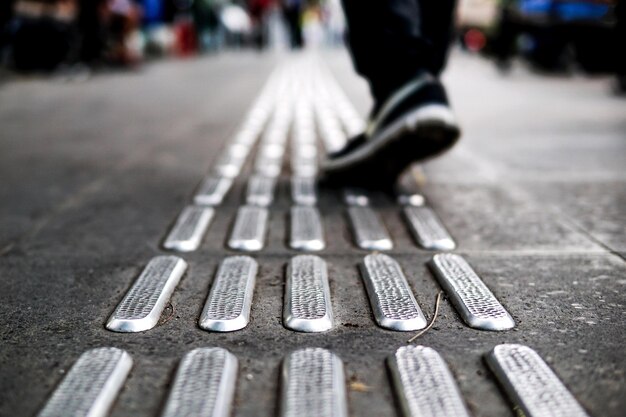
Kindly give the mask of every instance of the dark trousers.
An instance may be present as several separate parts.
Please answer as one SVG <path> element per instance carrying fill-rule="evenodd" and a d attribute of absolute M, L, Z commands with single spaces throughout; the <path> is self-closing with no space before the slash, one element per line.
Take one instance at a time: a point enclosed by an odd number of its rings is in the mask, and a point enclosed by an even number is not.
<path fill-rule="evenodd" d="M 426 71 L 438 77 L 445 65 L 453 29 L 452 26 L 455 0 L 342 0 L 348 24 L 348 41 L 357 72 L 367 79 L 377 103 L 381 103 L 395 90 L 419 74 Z"/>

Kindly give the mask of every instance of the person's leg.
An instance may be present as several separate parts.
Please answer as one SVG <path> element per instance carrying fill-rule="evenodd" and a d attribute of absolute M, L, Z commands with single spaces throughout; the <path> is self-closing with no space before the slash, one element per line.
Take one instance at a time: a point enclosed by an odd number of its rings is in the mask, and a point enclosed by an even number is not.
<path fill-rule="evenodd" d="M 442 70 L 447 54 L 451 31 L 451 24 L 455 0 L 343 0 L 343 4 L 348 26 L 348 42 L 357 72 L 368 80 L 376 102 L 384 102 L 391 93 L 413 78 L 425 71 L 438 75 Z"/>
<path fill-rule="evenodd" d="M 368 129 L 362 134 L 350 140 L 344 148 L 328 155 L 323 165 L 325 183 L 330 186 L 356 185 L 371 188 L 390 188 L 405 168 L 413 162 L 430 158 L 447 150 L 456 142 L 460 133 L 457 123 L 449 107 L 445 90 L 438 78 L 445 64 L 451 35 L 454 0 L 343 0 L 348 24 L 348 38 L 356 70 L 368 80 L 374 97 L 374 107 Z"/>
<path fill-rule="evenodd" d="M 448 54 L 454 31 L 453 23 L 456 0 L 419 0 L 420 7 L 422 15 L 422 35 L 427 42 L 430 50 L 429 60 L 426 64 L 428 71 L 438 77 L 444 69 L 447 62 Z"/>

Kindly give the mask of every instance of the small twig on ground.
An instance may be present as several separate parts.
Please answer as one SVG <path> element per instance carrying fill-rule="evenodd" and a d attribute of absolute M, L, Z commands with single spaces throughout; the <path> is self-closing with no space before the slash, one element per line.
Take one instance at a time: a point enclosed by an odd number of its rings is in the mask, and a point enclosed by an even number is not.
<path fill-rule="evenodd" d="M 425 328 L 420 332 L 407 341 L 407 343 L 411 343 L 424 334 L 433 327 L 434 324 L 438 315 L 440 303 L 443 292 L 441 290 L 437 295 L 434 313 L 431 321 L 426 328 Z"/>
<path fill-rule="evenodd" d="M 161 326 L 165 324 L 171 320 L 174 317 L 175 313 L 175 308 L 174 306 L 170 301 L 166 307 L 166 308 L 169 307 L 171 308 L 171 314 L 162 320 L 159 324 Z"/>

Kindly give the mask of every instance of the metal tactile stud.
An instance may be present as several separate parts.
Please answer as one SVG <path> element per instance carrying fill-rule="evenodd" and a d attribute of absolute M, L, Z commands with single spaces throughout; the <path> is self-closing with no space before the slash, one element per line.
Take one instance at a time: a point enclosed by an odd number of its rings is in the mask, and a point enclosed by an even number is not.
<path fill-rule="evenodd" d="M 206 417 L 230 417 L 235 390 L 237 376 L 238 360 L 224 348 L 212 348 L 197 348 L 187 353 L 183 358 L 179 366 L 161 417 L 201 416 Z"/>
<path fill-rule="evenodd" d="M 464 321 L 471 327 L 484 330 L 508 330 L 515 326 L 513 319 L 467 262 L 461 256 L 453 254 L 437 254 L 430 260 L 430 265 L 441 286 L 446 292 L 449 298 Z"/>
<path fill-rule="evenodd" d="M 214 215 L 214 209 L 209 207 L 195 206 L 186 206 L 178 217 L 174 225 L 163 243 L 163 248 L 181 252 L 190 252 L 198 249 Z"/>
<path fill-rule="evenodd" d="M 269 213 L 266 208 L 251 206 L 241 206 L 238 210 L 234 226 L 227 245 L 232 249 L 244 251 L 256 251 L 260 250 L 264 247 L 267 224 Z"/>
<path fill-rule="evenodd" d="M 250 257 L 244 256 L 233 256 L 223 260 L 219 268 L 207 299 L 199 321 L 199 326 L 205 330 L 220 332 L 236 331 L 246 327 L 249 321 L 258 265 L 256 261 Z"/>
<path fill-rule="evenodd" d="M 507 394 L 524 416 L 531 417 L 590 417 L 572 395 L 558 377 L 534 350 L 526 346 L 515 344 L 503 344 L 495 347 L 486 357 L 487 363 L 498 379 Z"/>
<path fill-rule="evenodd" d="M 435 213 L 431 208 L 424 206 L 419 207 L 413 206 L 408 206 L 403 209 L 404 214 L 409 226 L 411 233 L 419 245 L 425 249 L 442 251 L 453 250 L 456 246 L 454 241 Z"/>
<path fill-rule="evenodd" d="M 187 263 L 181 258 L 174 256 L 157 256 L 150 261 L 110 317 L 106 325 L 107 329 L 118 332 L 139 332 L 151 329 L 156 325 L 173 292 L 187 268 Z"/>
<path fill-rule="evenodd" d="M 421 346 L 405 346 L 400 348 L 388 360 L 392 380 L 404 417 L 470 417 L 465 405 L 458 387 L 448 367 L 442 357 L 432 348 Z"/>
<path fill-rule="evenodd" d="M 38 417 L 57 417 L 61 416 L 84 417 L 103 417 L 107 415 L 125 381 L 132 366 L 132 360 L 128 353 L 121 349 L 110 347 L 102 347 L 86 351 L 78 359 L 58 386 L 38 415 Z"/>
<path fill-rule="evenodd" d="M 327 268 L 325 261 L 319 257 L 310 255 L 302 255 L 291 258 L 287 273 L 283 314 L 283 322 L 286 328 L 303 332 L 322 332 L 331 329 L 333 325 L 333 318 Z"/>
<path fill-rule="evenodd" d="M 401 331 L 409 331 L 422 329 L 426 327 L 426 320 L 418 304 L 398 263 L 392 257 L 382 254 L 372 254 L 365 257 L 361 266 L 362 275 L 375 319 L 379 326 L 392 330 Z"/>
<path fill-rule="evenodd" d="M 341 360 L 330 351 L 319 348 L 306 348 L 291 353 L 284 360 L 282 373 L 280 413 L 280 417 L 348 417 L 345 384 L 345 377 Z"/>
<path fill-rule="evenodd" d="M 359 248 L 367 250 L 391 250 L 393 247 L 393 243 L 388 233 L 377 214 L 369 207 L 352 206 L 348 208 L 348 213 L 351 223 L 355 242 Z"/>

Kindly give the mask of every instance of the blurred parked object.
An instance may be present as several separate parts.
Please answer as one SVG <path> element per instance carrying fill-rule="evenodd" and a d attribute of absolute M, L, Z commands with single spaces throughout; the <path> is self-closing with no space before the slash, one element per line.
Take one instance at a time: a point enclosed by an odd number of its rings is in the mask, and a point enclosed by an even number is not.
<path fill-rule="evenodd" d="M 230 45 L 239 46 L 243 45 L 252 33 L 252 23 L 248 14 L 242 7 L 234 4 L 228 4 L 221 9 L 220 20 L 225 30 L 225 36 L 226 42 Z"/>
<path fill-rule="evenodd" d="M 510 0 L 503 3 L 498 25 L 494 32 L 492 52 L 502 68 L 506 68 L 511 58 L 519 54 L 537 68 L 549 71 L 565 71 L 575 66 L 587 72 L 611 72 L 616 70 L 618 56 L 624 53 L 625 46 L 618 42 L 615 8 L 616 0 Z"/>
<path fill-rule="evenodd" d="M 72 54 L 76 54 L 77 44 L 74 34 L 77 15 L 77 3 L 71 0 L 53 1 L 18 0 L 13 5 L 14 18 L 11 29 L 11 42 L 12 58 L 15 68 L 22 71 L 51 71 L 55 69 L 62 63 L 71 59 Z"/>

